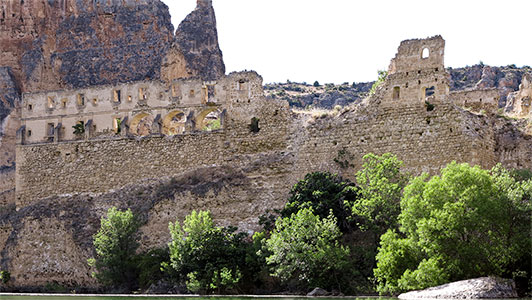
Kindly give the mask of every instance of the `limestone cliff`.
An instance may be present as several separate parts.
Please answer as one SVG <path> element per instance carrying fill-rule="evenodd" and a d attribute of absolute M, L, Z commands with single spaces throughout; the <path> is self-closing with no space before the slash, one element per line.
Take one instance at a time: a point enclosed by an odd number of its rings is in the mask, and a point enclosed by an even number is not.
<path fill-rule="evenodd" d="M 130 81 L 148 78 L 159 79 L 161 62 L 168 49 L 173 36 L 173 28 L 167 6 L 160 1 L 147 0 L 77 1 L 26 1 L 0 0 L 0 28 L 1 64 L 11 66 L 24 92 L 29 91 L 46 90 Z"/>
<path fill-rule="evenodd" d="M 162 79 L 166 80 L 170 80 L 183 77 L 198 76 L 206 80 L 215 80 L 225 74 L 225 66 L 222 57 L 222 53 L 219 47 L 215 14 L 210 0 L 202 0 L 198 2 L 196 9 L 185 18 L 179 26 L 175 34 L 175 39 L 163 65 L 163 70 Z"/>

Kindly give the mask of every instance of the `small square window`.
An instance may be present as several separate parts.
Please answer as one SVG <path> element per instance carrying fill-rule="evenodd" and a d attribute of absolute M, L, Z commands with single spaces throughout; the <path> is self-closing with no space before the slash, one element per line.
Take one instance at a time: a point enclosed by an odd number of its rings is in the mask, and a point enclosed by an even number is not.
<path fill-rule="evenodd" d="M 67 102 L 69 101 L 65 98 L 61 100 L 61 104 L 62 108 L 66 108 L 67 106 Z"/>
<path fill-rule="evenodd" d="M 32 111 L 33 107 L 33 105 L 32 104 L 28 104 L 28 110 L 31 111 Z"/>
<path fill-rule="evenodd" d="M 189 95 L 190 97 L 194 97 L 195 95 L 195 90 L 191 89 L 189 93 Z"/>
<path fill-rule="evenodd" d="M 98 99 L 97 98 L 93 98 L 92 102 L 95 106 L 98 102 Z"/>
<path fill-rule="evenodd" d="M 31 137 L 32 133 L 32 131 L 31 130 L 27 130 L 27 136 L 30 137 Z"/>

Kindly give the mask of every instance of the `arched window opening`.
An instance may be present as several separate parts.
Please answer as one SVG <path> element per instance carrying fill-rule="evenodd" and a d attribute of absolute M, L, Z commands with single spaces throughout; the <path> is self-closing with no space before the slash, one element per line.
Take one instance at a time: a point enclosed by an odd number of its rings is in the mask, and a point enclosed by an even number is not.
<path fill-rule="evenodd" d="M 185 124 L 187 119 L 184 112 L 177 110 L 169 113 L 165 116 L 162 123 L 163 123 L 162 133 L 165 135 L 173 135 L 182 134 L 185 130 Z"/>
<path fill-rule="evenodd" d="M 131 120 L 130 127 L 130 131 L 133 135 L 142 136 L 146 136 L 150 134 L 151 134 L 154 117 L 151 115 L 147 113 L 141 113 L 137 115 Z"/>
<path fill-rule="evenodd" d="M 250 132 L 254 133 L 258 133 L 260 130 L 259 123 L 259 119 L 255 117 L 254 116 L 251 120 L 251 123 L 249 125 Z"/>
<path fill-rule="evenodd" d="M 424 48 L 422 51 L 422 58 L 425 59 L 429 57 L 430 53 L 430 52 L 428 48 Z"/>

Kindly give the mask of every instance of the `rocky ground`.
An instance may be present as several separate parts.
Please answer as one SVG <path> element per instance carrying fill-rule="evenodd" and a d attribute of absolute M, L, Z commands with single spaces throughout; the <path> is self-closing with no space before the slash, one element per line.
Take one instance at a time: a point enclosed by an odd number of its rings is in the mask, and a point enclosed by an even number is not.
<path fill-rule="evenodd" d="M 355 82 L 351 83 L 347 82 L 337 85 L 331 83 L 325 84 L 314 83 L 314 84 L 290 82 L 284 83 L 270 83 L 265 85 L 265 92 L 270 98 L 277 99 L 282 99 L 288 101 L 292 107 L 305 108 L 320 108 L 331 109 L 338 105 L 343 106 L 353 103 L 358 103 L 367 96 L 374 82 L 358 83 Z M 532 73 L 532 68 L 528 66 L 518 67 L 511 65 L 499 67 L 494 67 L 481 64 L 471 66 L 467 66 L 462 68 L 448 68 L 450 87 L 451 91 L 455 91 L 478 88 L 498 88 L 501 97 L 499 104 L 501 108 L 505 106 L 508 94 L 517 91 L 525 73 Z"/>

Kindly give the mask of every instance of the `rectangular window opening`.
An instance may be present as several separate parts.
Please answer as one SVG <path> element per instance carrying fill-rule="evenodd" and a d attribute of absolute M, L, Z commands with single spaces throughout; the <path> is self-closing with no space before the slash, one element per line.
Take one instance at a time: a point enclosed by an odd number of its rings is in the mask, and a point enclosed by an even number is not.
<path fill-rule="evenodd" d="M 114 90 L 113 95 L 113 101 L 116 103 L 120 103 L 121 101 L 121 91 L 119 90 Z"/>
<path fill-rule="evenodd" d="M 77 95 L 77 102 L 78 106 L 84 106 L 85 104 L 85 95 L 81 93 Z"/>
<path fill-rule="evenodd" d="M 52 137 L 54 136 L 55 128 L 54 123 L 48 123 L 47 126 L 47 135 L 48 137 Z"/>
<path fill-rule="evenodd" d="M 400 87 L 397 86 L 393 88 L 393 100 L 399 100 L 400 96 Z"/>
<path fill-rule="evenodd" d="M 139 100 L 146 100 L 145 88 L 141 87 L 140 89 L 139 87 Z"/>
<path fill-rule="evenodd" d="M 53 97 L 51 96 L 49 96 L 47 100 L 47 105 L 48 109 L 53 109 L 54 107 L 55 102 Z"/>

